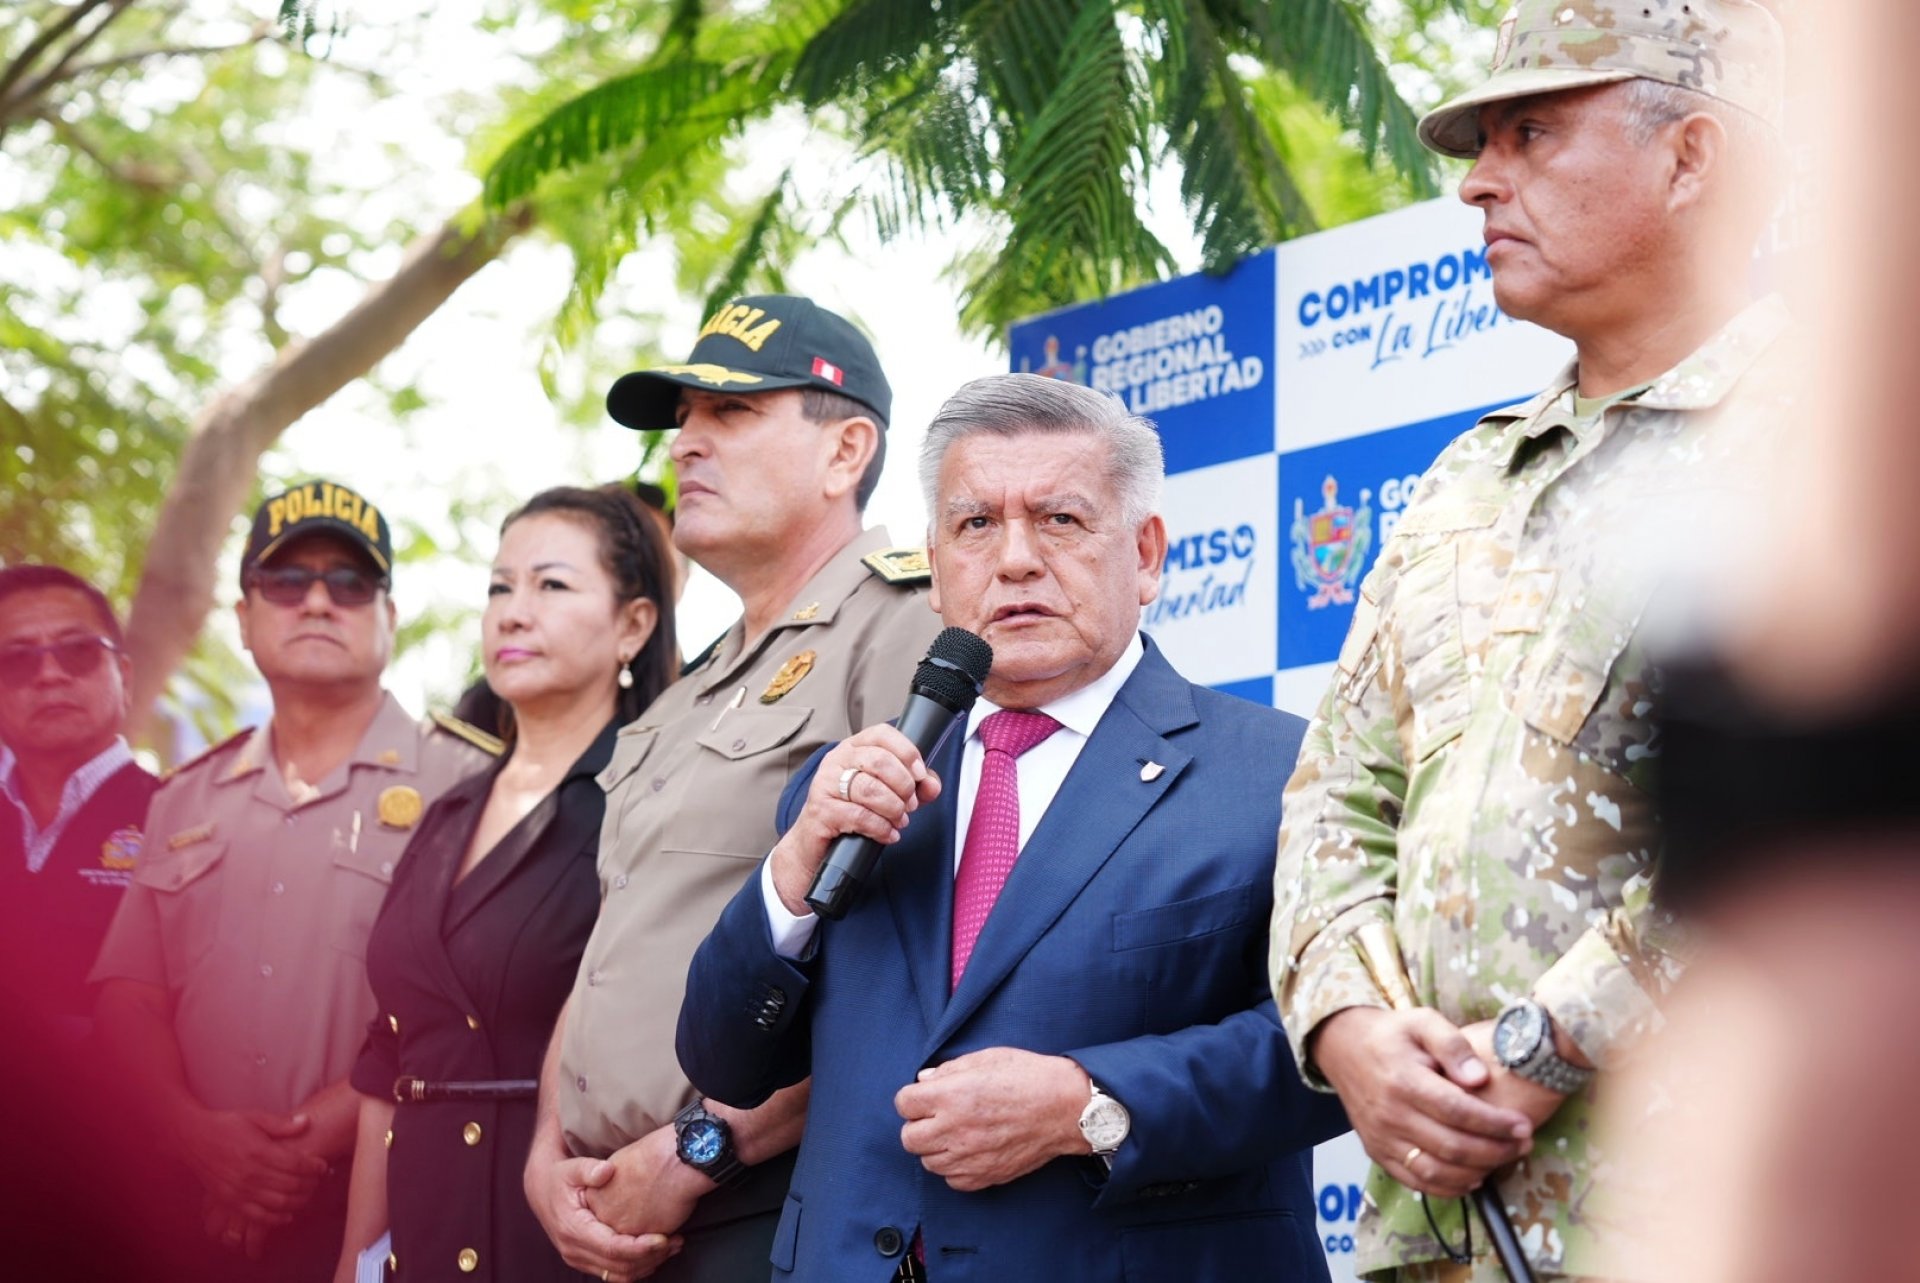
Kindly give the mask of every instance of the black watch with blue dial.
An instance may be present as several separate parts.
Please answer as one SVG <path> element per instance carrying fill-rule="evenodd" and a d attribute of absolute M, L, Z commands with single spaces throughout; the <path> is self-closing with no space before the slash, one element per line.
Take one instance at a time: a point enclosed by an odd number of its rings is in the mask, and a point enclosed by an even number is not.
<path fill-rule="evenodd" d="M 697 1099 L 674 1116 L 673 1125 L 676 1136 L 676 1153 L 680 1161 L 722 1186 L 734 1185 L 748 1170 L 736 1153 L 729 1123 L 705 1109 L 703 1100 Z"/>

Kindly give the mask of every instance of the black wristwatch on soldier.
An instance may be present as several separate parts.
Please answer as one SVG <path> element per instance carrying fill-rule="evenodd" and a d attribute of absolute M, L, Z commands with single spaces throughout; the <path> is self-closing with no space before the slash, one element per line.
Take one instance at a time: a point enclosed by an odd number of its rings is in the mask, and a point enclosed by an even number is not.
<path fill-rule="evenodd" d="M 676 1136 L 676 1154 L 680 1161 L 722 1186 L 734 1185 L 745 1175 L 747 1168 L 736 1152 L 729 1123 L 706 1110 L 703 1099 L 697 1099 L 675 1115 L 672 1123 Z"/>

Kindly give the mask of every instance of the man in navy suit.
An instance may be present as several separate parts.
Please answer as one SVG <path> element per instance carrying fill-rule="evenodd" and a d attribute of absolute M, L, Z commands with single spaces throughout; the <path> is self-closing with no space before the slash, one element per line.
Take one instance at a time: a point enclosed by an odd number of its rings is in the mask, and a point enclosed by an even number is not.
<path fill-rule="evenodd" d="M 1277 788 L 1297 754 L 1300 720 L 1186 682 L 1137 628 L 1141 606 L 1154 599 L 1168 540 L 1157 507 L 1164 462 L 1157 434 L 1112 397 L 1038 375 L 998 375 L 966 384 L 934 418 L 923 451 L 936 611 L 991 643 L 995 661 L 978 706 L 928 763 L 892 726 L 873 726 L 814 756 L 781 799 L 782 837 L 758 877 L 741 889 L 693 960 L 677 1036 L 680 1059 L 694 1085 L 725 1104 L 747 1107 L 812 1074 L 812 1101 L 794 1180 L 771 1251 L 775 1277 L 826 1280 L 1065 1280 L 1326 1279 L 1310 1197 L 1310 1146 L 1347 1127 L 1337 1105 L 1301 1087 L 1265 978 L 1271 854 L 1279 819 Z M 889 844 L 871 885 L 842 921 L 818 924 L 803 899 L 830 843 L 847 832 Z"/>

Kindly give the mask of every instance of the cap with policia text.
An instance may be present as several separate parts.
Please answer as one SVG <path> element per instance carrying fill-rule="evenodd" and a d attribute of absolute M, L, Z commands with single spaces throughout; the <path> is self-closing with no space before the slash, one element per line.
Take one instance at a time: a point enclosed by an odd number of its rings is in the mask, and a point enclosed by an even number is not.
<path fill-rule="evenodd" d="M 1519 0 L 1501 24 L 1492 74 L 1486 82 L 1429 112 L 1418 124 L 1419 137 L 1431 150 L 1469 160 L 1479 153 L 1478 112 L 1490 103 L 1634 79 L 1647 79 L 1689 89 L 1730 104 L 1778 127 L 1781 121 L 1784 78 L 1784 38 L 1776 18 L 1756 0 Z"/>
<path fill-rule="evenodd" d="M 680 388 L 754 393 L 790 388 L 814 387 L 841 393 L 874 411 L 883 428 L 891 411 L 891 390 L 871 344 L 850 322 L 802 297 L 790 295 L 745 296 L 721 307 L 704 325 L 686 363 L 630 373 L 616 381 L 607 395 L 608 412 L 617 422 L 636 430 L 673 428 Z"/>
<path fill-rule="evenodd" d="M 366 554 L 383 576 L 391 576 L 392 546 L 388 523 L 381 511 L 350 488 L 326 480 L 309 481 L 265 500 L 256 511 L 240 566 L 243 589 L 249 571 L 272 555 L 292 539 L 311 534 L 333 534 Z"/>

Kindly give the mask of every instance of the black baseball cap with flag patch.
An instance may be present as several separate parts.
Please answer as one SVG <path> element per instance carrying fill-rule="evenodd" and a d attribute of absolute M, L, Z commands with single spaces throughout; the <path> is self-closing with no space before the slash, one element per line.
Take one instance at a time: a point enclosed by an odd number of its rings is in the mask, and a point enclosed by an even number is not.
<path fill-rule="evenodd" d="M 615 382 L 607 396 L 608 413 L 619 423 L 637 430 L 674 428 L 677 399 L 682 388 L 753 393 L 811 386 L 840 393 L 873 410 L 883 428 L 891 410 L 891 390 L 871 344 L 849 321 L 801 296 L 760 295 L 741 297 L 721 307 L 706 322 L 685 363 L 629 373 Z"/>
<path fill-rule="evenodd" d="M 249 572 L 293 539 L 320 532 L 338 537 L 365 555 L 383 578 L 391 578 L 393 553 L 389 522 L 378 508 L 350 488 L 331 481 L 313 479 L 267 499 L 257 508 L 241 562 L 240 572 L 243 589 Z"/>

